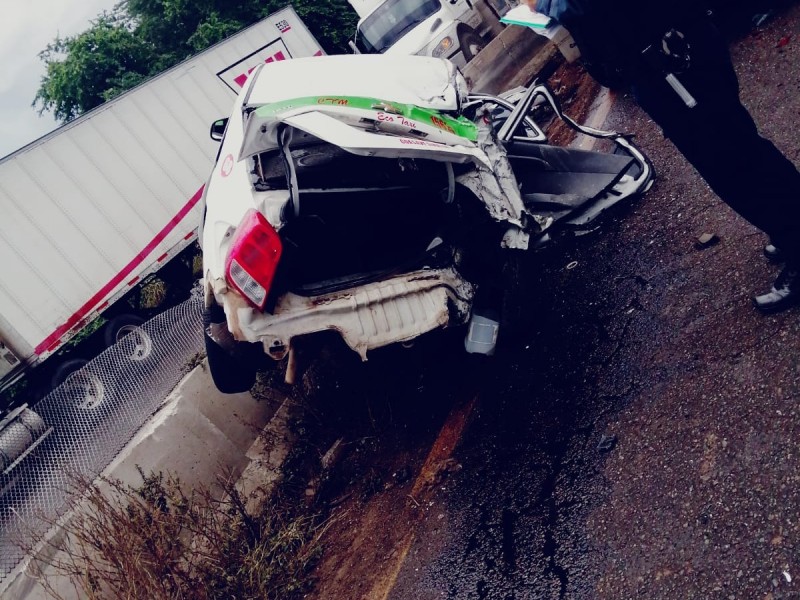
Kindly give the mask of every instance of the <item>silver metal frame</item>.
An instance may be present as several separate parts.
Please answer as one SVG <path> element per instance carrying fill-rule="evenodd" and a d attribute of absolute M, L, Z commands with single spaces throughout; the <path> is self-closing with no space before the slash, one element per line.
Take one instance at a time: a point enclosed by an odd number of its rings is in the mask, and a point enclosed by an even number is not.
<path fill-rule="evenodd" d="M 558 100 L 550 89 L 545 84 L 537 84 L 529 87 L 522 97 L 516 104 L 500 97 L 481 93 L 469 94 L 469 101 L 491 101 L 512 111 L 498 132 L 498 138 L 502 141 L 520 140 L 547 143 L 547 136 L 541 128 L 529 115 L 531 109 L 538 98 L 543 97 L 549 104 L 556 115 L 574 130 L 594 138 L 611 140 L 619 146 L 623 151 L 634 159 L 640 168 L 640 174 L 634 178 L 624 178 L 613 188 L 626 195 L 646 191 L 653 178 L 653 168 L 649 161 L 627 136 L 618 132 L 602 130 L 582 125 L 564 113 Z M 536 136 L 520 136 L 514 135 L 523 123 L 536 132 Z M 616 189 L 621 185 L 623 189 Z"/>

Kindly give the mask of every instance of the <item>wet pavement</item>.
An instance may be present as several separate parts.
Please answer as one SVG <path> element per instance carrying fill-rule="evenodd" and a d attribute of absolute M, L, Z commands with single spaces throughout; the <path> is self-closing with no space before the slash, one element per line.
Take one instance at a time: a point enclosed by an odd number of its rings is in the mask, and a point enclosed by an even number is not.
<path fill-rule="evenodd" d="M 631 272 L 646 282 L 636 297 L 638 305 L 622 347 L 641 346 L 626 364 L 635 366 L 634 391 L 605 427 L 619 436 L 618 449 L 611 453 L 602 472 L 609 497 L 591 512 L 586 522 L 586 536 L 599 553 L 596 595 L 607 598 L 800 598 L 798 542 L 798 491 L 797 402 L 800 391 L 798 372 L 800 310 L 766 318 L 756 313 L 750 303 L 752 293 L 766 291 L 779 268 L 766 264 L 761 252 L 766 239 L 726 208 L 695 178 L 686 164 L 645 123 L 635 120 L 641 142 L 662 175 L 658 185 L 620 230 L 619 247 L 637 248 Z M 800 163 L 800 148 L 795 127 L 800 109 L 797 93 L 800 82 L 799 9 L 795 8 L 733 47 L 745 102 L 762 130 L 796 164 Z M 694 242 L 703 232 L 717 233 L 721 243 L 699 251 Z M 634 110 L 623 100 L 611 118 L 614 126 Z M 626 367 L 614 360 L 608 373 L 624 372 Z"/>
<path fill-rule="evenodd" d="M 650 193 L 601 230 L 574 243 L 530 256 L 522 268 L 520 297 L 529 310 L 490 364 L 449 356 L 440 340 L 385 363 L 405 373 L 387 381 L 391 368 L 373 364 L 363 394 L 374 399 L 382 384 L 381 410 L 362 420 L 363 430 L 347 432 L 360 441 L 345 462 L 345 478 L 362 493 L 337 488 L 346 505 L 318 574 L 324 577 L 312 598 L 459 599 L 562 599 L 684 598 L 757 599 L 800 598 L 800 449 L 798 445 L 800 382 L 800 308 L 766 318 L 752 309 L 751 295 L 767 290 L 778 270 L 760 255 L 766 238 L 722 205 L 627 96 L 616 97 L 606 126 L 631 132 L 655 164 L 659 178 Z M 799 165 L 800 74 L 800 7 L 794 7 L 732 45 L 745 99 L 763 133 Z M 427 451 L 451 406 L 464 422 L 437 474 L 420 485 Z M 703 247 L 696 241 L 703 233 L 715 233 L 719 242 Z M 397 478 L 402 468 L 414 475 Z"/>

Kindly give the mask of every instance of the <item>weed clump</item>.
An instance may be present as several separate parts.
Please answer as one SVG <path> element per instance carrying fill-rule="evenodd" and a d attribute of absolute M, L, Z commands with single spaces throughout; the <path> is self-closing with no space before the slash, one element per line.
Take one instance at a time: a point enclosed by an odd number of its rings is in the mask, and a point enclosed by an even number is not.
<path fill-rule="evenodd" d="M 231 478 L 218 478 L 216 490 L 202 488 L 186 493 L 176 478 L 158 473 L 145 474 L 141 469 L 142 485 L 131 487 L 117 480 L 102 479 L 90 486 L 86 481 L 74 483 L 83 490 L 83 505 L 63 528 L 65 533 L 50 564 L 58 576 L 69 578 L 79 595 L 91 599 L 146 598 L 154 600 L 181 598 L 194 599 L 249 598 L 289 600 L 300 597 L 311 587 L 310 572 L 321 554 L 320 539 L 327 525 L 316 515 L 307 513 L 273 494 L 256 510 L 248 509 L 248 499 L 238 492 Z M 43 583 L 52 597 L 60 597 L 48 578 Z"/>

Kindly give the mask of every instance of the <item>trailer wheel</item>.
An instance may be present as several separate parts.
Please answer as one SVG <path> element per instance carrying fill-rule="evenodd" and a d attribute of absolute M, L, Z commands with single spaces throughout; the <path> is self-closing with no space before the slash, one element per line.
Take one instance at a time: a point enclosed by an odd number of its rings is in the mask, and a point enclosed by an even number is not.
<path fill-rule="evenodd" d="M 142 361 L 148 358 L 153 352 L 153 342 L 149 333 L 141 327 L 145 320 L 138 316 L 130 314 L 124 314 L 112 319 L 105 327 L 104 336 L 106 348 L 116 344 L 120 344 L 126 358 L 132 361 Z"/>
<path fill-rule="evenodd" d="M 85 359 L 71 359 L 61 364 L 56 370 L 52 379 L 52 386 L 54 390 L 57 388 L 73 401 L 76 408 L 83 410 L 91 410 L 97 408 L 103 403 L 106 393 L 105 385 L 97 375 L 84 368 L 89 362 Z"/>
<path fill-rule="evenodd" d="M 470 62 L 486 45 L 486 42 L 475 31 L 464 31 L 459 37 L 460 46 L 466 62 Z"/>

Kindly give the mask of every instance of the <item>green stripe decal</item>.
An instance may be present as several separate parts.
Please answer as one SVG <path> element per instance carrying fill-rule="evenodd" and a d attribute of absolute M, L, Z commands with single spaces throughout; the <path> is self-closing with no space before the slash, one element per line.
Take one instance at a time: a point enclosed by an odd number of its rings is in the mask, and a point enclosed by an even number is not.
<path fill-rule="evenodd" d="M 372 98 L 345 96 L 313 96 L 286 100 L 261 106 L 254 113 L 260 118 L 273 118 L 284 112 L 304 107 L 315 106 L 327 106 L 341 108 L 351 108 L 374 111 L 399 116 L 431 126 L 474 142 L 477 140 L 477 126 L 463 116 L 456 118 L 446 115 L 434 110 L 420 107 L 415 105 L 386 101 Z"/>

